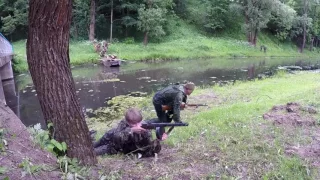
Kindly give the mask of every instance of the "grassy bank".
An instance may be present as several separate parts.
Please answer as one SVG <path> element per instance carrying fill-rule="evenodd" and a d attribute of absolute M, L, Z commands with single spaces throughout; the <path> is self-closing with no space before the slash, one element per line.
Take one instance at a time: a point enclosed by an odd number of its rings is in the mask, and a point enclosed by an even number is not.
<path fill-rule="evenodd" d="M 279 72 L 275 77 L 269 79 L 247 82 L 239 82 L 234 85 L 220 87 L 216 86 L 198 90 L 190 97 L 189 102 L 197 102 L 208 103 L 210 107 L 182 111 L 183 119 L 189 123 L 188 127 L 175 128 L 169 139 L 164 142 L 163 149 L 156 159 L 136 160 L 131 161 L 117 156 L 108 156 L 99 158 L 99 162 L 109 170 L 117 173 L 124 178 L 146 179 L 146 177 L 167 177 L 164 179 L 190 179 L 194 178 L 243 179 L 319 179 L 318 169 L 311 165 L 312 161 L 295 155 L 291 156 L 285 152 L 288 144 L 302 146 L 309 144 L 312 140 L 311 136 L 315 135 L 319 129 L 318 124 L 308 131 L 309 137 L 304 134 L 305 127 L 294 127 L 276 126 L 270 121 L 263 119 L 262 115 L 267 112 L 275 105 L 281 105 L 290 102 L 297 102 L 304 106 L 313 106 L 316 110 L 320 111 L 319 73 L 306 72 L 295 74 L 288 74 Z M 142 105 L 144 117 L 155 116 L 149 96 Z M 148 171 L 141 174 L 141 170 L 147 167 Z M 102 135 L 104 130 L 100 129 L 98 134 Z M 314 115 L 319 120 L 319 114 Z"/>
<path fill-rule="evenodd" d="M 72 65 L 78 65 L 88 63 L 97 62 L 97 61 L 99 57 L 97 53 L 95 53 L 92 45 L 90 42 L 82 41 L 78 41 L 76 42 L 70 42 L 70 46 L 69 50 L 70 54 L 70 60 Z M 28 67 L 26 59 L 26 42 L 24 41 L 20 41 L 13 43 L 14 53 L 15 53 L 14 62 L 14 68 L 16 72 L 23 72 L 29 69 L 28 68 Z"/>
<path fill-rule="evenodd" d="M 208 57 L 261 57 L 290 56 L 299 57 L 316 56 L 319 54 L 306 50 L 304 54 L 299 54 L 296 46 L 290 43 L 279 44 L 274 37 L 261 33 L 259 37 L 258 43 L 256 48 L 251 46 L 246 42 L 245 37 L 240 31 L 236 38 L 232 38 L 226 33 L 217 37 L 208 37 L 199 32 L 193 27 L 180 22 L 171 26 L 170 34 L 157 43 L 149 43 L 147 47 L 141 44 L 143 43 L 136 41 L 125 41 L 130 43 L 121 42 L 112 44 L 109 48 L 109 53 L 116 54 L 122 59 L 127 60 L 141 60 L 164 59 L 184 59 Z M 99 59 L 98 54 L 94 52 L 93 46 L 87 41 L 70 42 L 70 57 L 72 65 L 95 62 Z M 15 68 L 19 72 L 27 70 L 25 41 L 21 41 L 13 43 L 16 63 Z M 259 50 L 260 45 L 266 45 L 268 48 L 267 53 L 264 53 Z"/>

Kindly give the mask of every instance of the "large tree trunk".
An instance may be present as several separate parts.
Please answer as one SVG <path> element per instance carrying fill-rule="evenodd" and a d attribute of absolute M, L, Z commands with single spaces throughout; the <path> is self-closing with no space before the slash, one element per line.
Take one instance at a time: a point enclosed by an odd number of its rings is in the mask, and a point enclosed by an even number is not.
<path fill-rule="evenodd" d="M 145 32 L 144 35 L 144 41 L 143 42 L 145 46 L 148 44 L 148 32 Z"/>
<path fill-rule="evenodd" d="M 89 131 L 84 118 L 84 115 L 81 110 L 80 104 L 75 93 L 75 85 L 71 73 L 69 55 L 69 32 L 71 19 L 72 5 L 72 0 L 41 0 L 29 0 L 29 15 L 28 19 L 29 23 L 27 46 L 27 59 L 31 74 L 46 123 L 52 122 L 54 129 L 54 137 L 57 141 L 66 142 L 68 146 L 67 153 L 68 157 L 77 158 L 83 164 L 93 165 L 97 162 L 93 150 L 93 146 L 90 138 Z"/>
<path fill-rule="evenodd" d="M 96 9 L 95 0 L 91 0 L 90 15 L 90 25 L 89 36 L 89 40 L 92 41 L 94 40 L 95 36 L 95 17 Z"/>

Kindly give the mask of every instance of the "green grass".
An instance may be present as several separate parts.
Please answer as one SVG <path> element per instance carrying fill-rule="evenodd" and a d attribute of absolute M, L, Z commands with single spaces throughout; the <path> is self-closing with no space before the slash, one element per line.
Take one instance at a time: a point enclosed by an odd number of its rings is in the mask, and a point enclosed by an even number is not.
<path fill-rule="evenodd" d="M 165 169 L 165 173 L 170 175 L 168 179 L 175 179 L 181 175 L 183 169 L 190 168 L 196 173 L 190 177 L 198 177 L 195 170 L 197 166 L 209 168 L 204 172 L 202 172 L 201 176 L 214 179 L 218 176 L 222 179 L 236 179 L 242 177 L 241 173 L 245 171 L 243 179 L 317 179 L 316 169 L 307 162 L 295 156 L 291 157 L 284 153 L 284 149 L 287 143 L 304 145 L 310 143 L 310 137 L 303 136 L 303 128 L 293 128 L 291 134 L 287 134 L 288 129 L 281 127 L 275 126 L 263 119 L 262 115 L 267 112 L 275 105 L 281 105 L 290 102 L 297 102 L 304 106 L 307 105 L 312 105 L 320 110 L 319 75 L 318 73 L 304 72 L 296 74 L 288 74 L 280 71 L 276 76 L 265 80 L 242 82 L 237 82 L 234 86 L 230 85 L 221 87 L 216 86 L 200 89 L 199 87 L 192 95 L 196 101 L 199 96 L 213 92 L 217 97 L 217 99 L 206 98 L 210 103 L 211 108 L 208 110 L 202 109 L 198 114 L 191 111 L 182 111 L 182 119 L 190 124 L 188 127 L 175 128 L 170 137 L 165 142 L 167 145 L 159 156 L 165 158 L 171 157 L 170 161 L 163 163 L 153 164 L 147 175 L 154 177 Z M 152 108 L 150 101 L 149 105 L 145 102 L 144 117 L 148 117 L 155 116 L 155 112 L 149 112 Z M 108 164 L 111 161 L 120 161 L 113 158 L 102 159 L 99 162 Z M 141 163 L 140 166 L 145 169 L 151 165 L 148 163 Z M 135 174 L 135 167 L 129 168 L 131 173 Z M 195 164 L 195 167 L 190 167 L 190 164 Z M 129 162 L 123 161 L 121 162 L 126 164 Z"/>
<path fill-rule="evenodd" d="M 87 63 L 97 63 L 99 58 L 98 54 L 94 52 L 93 45 L 88 41 L 80 41 L 74 42 L 72 41 L 70 42 L 69 51 L 71 65 L 79 65 Z M 28 65 L 26 59 L 26 50 L 25 41 L 19 41 L 13 43 L 14 51 L 15 55 L 14 60 L 14 66 L 15 72 L 23 72 L 27 70 L 28 70 Z"/>
<path fill-rule="evenodd" d="M 180 21 L 174 22 L 173 20 L 170 25 L 170 30 L 167 36 L 157 43 L 153 42 L 150 43 L 146 46 L 136 40 L 134 44 L 118 43 L 112 44 L 109 48 L 109 53 L 118 55 L 121 59 L 128 60 L 155 60 L 159 59 L 163 60 L 180 59 L 190 59 L 212 57 L 281 57 L 300 57 L 317 56 L 317 53 L 306 50 L 304 54 L 298 53 L 297 47 L 290 43 L 284 43 L 278 44 L 277 40 L 272 36 L 265 33 L 260 33 L 258 39 L 258 43 L 256 48 L 248 45 L 243 32 L 238 32 L 239 39 L 229 38 L 227 33 L 218 37 L 209 37 L 204 35 L 193 26 Z M 70 60 L 72 65 L 96 62 L 99 58 L 98 54 L 94 52 L 93 45 L 88 41 L 72 41 L 70 44 Z M 15 67 L 17 72 L 21 72 L 27 70 L 25 43 L 25 40 L 13 43 L 14 51 L 16 55 L 15 59 L 17 63 Z M 268 47 L 267 53 L 261 52 L 259 48 L 262 44 Z"/>
<path fill-rule="evenodd" d="M 300 133 L 287 139 L 286 134 L 278 130 L 275 126 L 270 126 L 266 129 L 259 124 L 267 122 L 260 117 L 275 105 L 284 104 L 294 101 L 306 105 L 316 105 L 319 109 L 320 103 L 316 100 L 320 98 L 319 87 L 319 74 L 309 73 L 303 73 L 299 75 L 290 75 L 281 73 L 277 76 L 266 80 L 253 82 L 239 83 L 234 86 L 226 87 L 214 87 L 213 89 L 219 98 L 223 100 L 223 103 L 206 112 L 201 113 L 188 120 L 190 125 L 187 129 L 177 129 L 174 136 L 169 139 L 168 143 L 175 145 L 178 143 L 187 143 L 190 137 L 194 137 L 196 142 L 201 140 L 200 133 L 206 130 L 206 136 L 205 147 L 214 147 L 219 150 L 223 154 L 220 160 L 224 161 L 224 165 L 234 169 L 238 165 L 244 165 L 248 168 L 248 172 L 251 177 L 263 177 L 266 179 L 270 179 L 283 177 L 285 179 L 311 179 L 307 172 L 311 169 L 301 159 L 288 157 L 283 152 L 286 142 L 290 141 L 298 141 Z M 266 139 L 267 135 L 275 135 L 275 141 L 279 144 L 273 144 Z M 300 145 L 308 139 L 300 139 Z M 270 168 L 266 164 L 273 164 Z M 233 176 L 225 172 L 227 176 Z M 210 149 L 206 148 L 207 152 Z"/>

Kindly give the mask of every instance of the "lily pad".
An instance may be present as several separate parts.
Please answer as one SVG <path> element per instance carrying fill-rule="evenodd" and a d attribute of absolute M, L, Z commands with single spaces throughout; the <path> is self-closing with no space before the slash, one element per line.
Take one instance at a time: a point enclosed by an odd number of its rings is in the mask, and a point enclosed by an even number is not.
<path fill-rule="evenodd" d="M 104 81 L 109 82 L 119 82 L 121 80 L 119 79 L 107 79 Z"/>
<path fill-rule="evenodd" d="M 136 79 L 141 80 L 151 79 L 151 77 L 140 77 Z"/>

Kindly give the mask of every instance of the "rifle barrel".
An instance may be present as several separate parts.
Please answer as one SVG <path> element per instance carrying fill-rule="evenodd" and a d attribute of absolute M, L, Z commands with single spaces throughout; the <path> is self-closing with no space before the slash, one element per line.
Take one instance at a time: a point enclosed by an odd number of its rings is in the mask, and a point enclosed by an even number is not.
<path fill-rule="evenodd" d="M 203 104 L 185 104 L 188 106 L 207 106 L 209 105 Z"/>
<path fill-rule="evenodd" d="M 162 127 L 177 126 L 188 126 L 188 123 L 145 123 L 141 125 L 143 126 L 141 127 Z"/>

